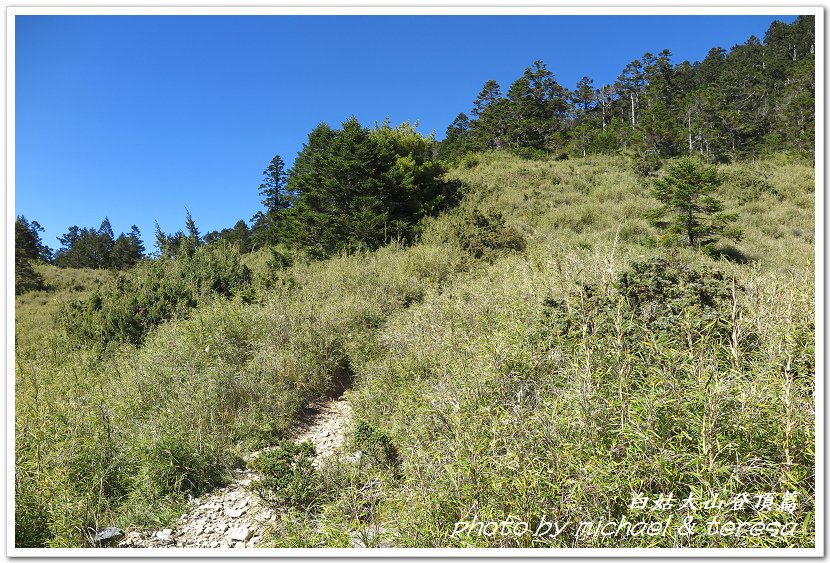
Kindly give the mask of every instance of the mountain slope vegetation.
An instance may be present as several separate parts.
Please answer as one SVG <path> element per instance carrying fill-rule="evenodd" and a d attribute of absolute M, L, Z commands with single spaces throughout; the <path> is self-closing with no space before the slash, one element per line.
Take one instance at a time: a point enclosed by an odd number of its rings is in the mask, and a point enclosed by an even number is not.
<path fill-rule="evenodd" d="M 15 544 L 19 547 L 95 546 L 95 532 L 111 525 L 126 530 L 164 527 L 187 507 L 188 500 L 227 482 L 250 452 L 277 445 L 265 483 L 288 483 L 289 491 L 263 491 L 269 499 L 288 499 L 263 546 L 350 546 L 357 535 L 363 545 L 409 547 L 806 547 L 815 545 L 815 299 L 814 41 L 812 17 L 799 17 L 792 25 L 773 23 L 763 41 L 753 38 L 731 50 L 713 49 L 703 62 L 672 64 L 668 50 L 630 63 L 615 84 L 594 89 L 588 76 L 571 92 L 538 60 L 504 93 L 488 80 L 468 116 L 460 114 L 440 144 L 411 125 L 363 127 L 352 117 L 337 130 L 323 123 L 313 130 L 290 171 L 276 155 L 266 169 L 260 190 L 265 208 L 247 222 L 202 236 L 188 211 L 184 230 L 169 235 L 156 226 L 157 255 L 146 258 L 137 228 L 116 238 L 107 218 L 98 229 L 71 227 L 55 255 L 39 241 L 40 225 L 20 215 L 16 224 L 15 379 Z M 313 466 L 308 448 L 285 441 L 310 402 L 344 394 L 353 409 L 344 452 Z M 683 535 L 578 533 L 576 523 L 663 519 L 697 517 L 702 533 Z M 556 536 L 470 533 L 472 522 L 574 522 Z M 751 521 L 777 533 L 706 533 L 706 521 Z"/>
<path fill-rule="evenodd" d="M 814 416 L 813 169 L 805 162 L 783 158 L 724 166 L 720 197 L 739 213 L 746 236 L 727 253 L 740 260 L 717 259 L 688 248 L 664 248 L 643 214 L 657 203 L 626 157 L 591 157 L 580 161 L 526 160 L 504 152 L 471 156 L 447 174 L 463 185 L 464 198 L 459 208 L 426 221 L 420 241 L 409 247 L 398 246 L 273 269 L 254 259 L 253 296 L 216 297 L 150 331 L 142 345 L 123 343 L 105 349 L 79 347 L 56 327 L 49 333 L 23 329 L 40 306 L 31 293 L 18 297 L 16 424 L 17 545 L 83 546 L 87 529 L 113 524 L 125 528 L 161 524 L 179 512 L 187 498 L 224 481 L 244 451 L 280 440 L 310 399 L 346 388 L 354 409 L 357 451 L 373 451 L 371 443 L 389 443 L 397 453 L 391 465 L 368 455 L 358 467 L 332 462 L 324 471 L 325 494 L 309 519 L 287 520 L 271 539 L 273 545 L 348 545 L 348 534 L 375 524 L 395 546 L 524 545 L 504 538 L 449 538 L 454 522 L 469 517 L 583 515 L 618 517 L 634 492 L 697 493 L 783 490 L 799 492 L 799 512 L 783 514 L 806 528 L 793 538 L 697 538 L 688 545 L 806 545 L 812 543 Z M 583 545 L 575 538 L 561 545 Z"/>

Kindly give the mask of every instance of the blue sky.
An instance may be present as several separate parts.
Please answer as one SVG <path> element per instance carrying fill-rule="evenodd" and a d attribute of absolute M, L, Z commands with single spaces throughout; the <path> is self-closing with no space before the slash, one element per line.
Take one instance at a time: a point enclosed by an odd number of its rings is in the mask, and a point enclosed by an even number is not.
<path fill-rule="evenodd" d="M 496 79 L 505 90 L 535 60 L 542 59 L 561 84 L 571 89 L 584 74 L 592 77 L 596 85 L 612 82 L 627 63 L 645 53 L 671 49 L 674 62 L 701 60 L 713 46 L 729 49 L 754 34 L 760 38 L 775 18 L 790 23 L 793 16 L 51 16 L 17 16 L 16 21 L 15 132 L 16 212 L 44 226 L 43 242 L 57 250 L 59 237 L 72 225 L 96 228 L 107 215 L 117 233 L 138 225 L 148 251 L 152 250 L 155 219 L 167 233 L 183 228 L 186 207 L 203 233 L 232 225 L 240 218 L 248 220 L 260 208 L 259 183 L 270 158 L 279 153 L 290 166 L 310 130 L 322 120 L 336 126 L 354 114 L 365 126 L 389 117 L 393 123 L 418 120 L 423 133 L 436 132 L 439 139 L 458 112 L 468 111 L 486 79 Z"/>

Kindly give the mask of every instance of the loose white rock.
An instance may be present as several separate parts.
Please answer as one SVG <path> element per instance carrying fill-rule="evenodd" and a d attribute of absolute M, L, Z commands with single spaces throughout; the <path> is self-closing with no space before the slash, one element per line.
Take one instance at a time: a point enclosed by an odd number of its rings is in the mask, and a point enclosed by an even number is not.
<path fill-rule="evenodd" d="M 238 541 L 247 541 L 252 535 L 252 533 L 247 526 L 243 526 L 238 528 L 232 528 L 228 533 L 228 537 L 233 540 Z"/>

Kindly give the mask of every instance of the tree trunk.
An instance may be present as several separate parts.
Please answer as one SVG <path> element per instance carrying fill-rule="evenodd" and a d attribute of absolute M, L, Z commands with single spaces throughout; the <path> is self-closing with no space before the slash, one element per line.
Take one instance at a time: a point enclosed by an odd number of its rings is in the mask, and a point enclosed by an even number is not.
<path fill-rule="evenodd" d="M 691 110 L 689 110 L 688 115 L 688 136 L 689 154 L 692 155 L 693 151 L 692 135 L 691 124 Z"/>

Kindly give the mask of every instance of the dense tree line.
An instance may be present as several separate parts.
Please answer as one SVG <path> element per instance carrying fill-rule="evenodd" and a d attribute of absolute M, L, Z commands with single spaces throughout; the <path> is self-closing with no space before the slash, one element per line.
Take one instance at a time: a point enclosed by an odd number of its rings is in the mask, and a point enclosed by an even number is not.
<path fill-rule="evenodd" d="M 80 228 L 76 226 L 71 226 L 66 234 L 58 238 L 62 245 L 55 254 L 53 261 L 55 265 L 60 267 L 106 269 L 129 269 L 144 257 L 144 247 L 138 227 L 133 225 L 129 234 L 121 233 L 116 238 L 108 218 L 104 218 L 99 228 Z"/>
<path fill-rule="evenodd" d="M 697 154 L 713 162 L 765 151 L 786 149 L 809 153 L 814 150 L 815 70 L 814 16 L 800 16 L 791 25 L 773 21 L 762 41 L 754 37 L 728 51 L 719 47 L 711 49 L 702 62 L 672 64 L 670 50 L 645 54 L 627 65 L 614 83 L 596 86 L 588 75 L 582 78 L 572 92 L 561 86 L 543 62 L 537 61 L 503 93 L 497 81 L 487 80 L 468 114 L 460 113 L 448 128 L 440 152 L 447 159 L 469 151 L 511 149 L 524 154 L 582 155 L 623 151 L 664 156 Z"/>
<path fill-rule="evenodd" d="M 144 247 L 139 229 L 133 225 L 129 234 L 122 233 L 116 238 L 108 218 L 104 219 L 99 228 L 81 228 L 72 225 L 66 233 L 58 238 L 62 246 L 55 252 L 41 241 L 40 235 L 44 230 L 37 221 L 30 221 L 23 215 L 18 215 L 15 224 L 15 289 L 17 294 L 32 290 L 45 288 L 43 277 L 32 267 L 36 263 L 51 263 L 59 267 L 127 270 L 144 258 Z"/>

